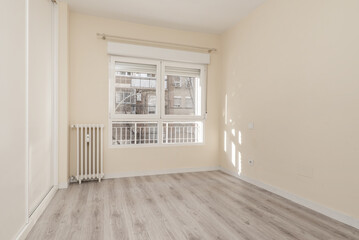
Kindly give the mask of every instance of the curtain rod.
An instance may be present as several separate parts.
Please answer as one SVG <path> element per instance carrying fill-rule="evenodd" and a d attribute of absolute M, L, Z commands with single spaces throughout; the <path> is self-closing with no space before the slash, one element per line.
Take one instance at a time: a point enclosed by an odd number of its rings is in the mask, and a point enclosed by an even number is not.
<path fill-rule="evenodd" d="M 145 40 L 141 39 L 124 37 L 120 36 L 110 35 L 102 33 L 97 33 L 97 36 L 104 40 L 109 39 L 116 39 L 120 40 L 136 42 L 141 43 L 148 43 L 152 44 L 165 46 L 170 47 L 181 48 L 194 49 L 201 51 L 204 51 L 209 53 L 218 51 L 216 50 L 218 49 L 212 48 L 201 47 L 190 45 L 180 44 L 165 42 L 157 41 Z"/>

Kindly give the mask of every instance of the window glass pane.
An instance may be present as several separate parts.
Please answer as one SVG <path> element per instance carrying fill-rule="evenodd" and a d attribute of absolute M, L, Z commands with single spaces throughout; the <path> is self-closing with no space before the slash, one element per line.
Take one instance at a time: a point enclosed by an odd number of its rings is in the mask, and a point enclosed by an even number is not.
<path fill-rule="evenodd" d="M 201 115 L 201 94 L 200 73 L 200 69 L 191 69 L 175 67 L 166 66 L 165 71 L 165 114 L 168 115 L 196 116 Z"/>
<path fill-rule="evenodd" d="M 156 102 L 152 99 L 156 99 L 156 73 L 157 67 L 156 65 L 115 62 L 115 107 L 114 112 L 117 114 L 156 114 Z"/>
<path fill-rule="evenodd" d="M 158 124 L 150 122 L 113 122 L 112 127 L 112 145 L 125 145 L 146 144 L 158 144 Z"/>
<path fill-rule="evenodd" d="M 185 100 L 185 107 L 189 109 L 192 109 L 193 107 L 193 103 L 192 98 L 188 97 L 186 97 Z"/>
<path fill-rule="evenodd" d="M 181 106 L 181 99 L 182 101 L 181 96 L 174 96 L 173 103 L 173 107 L 176 108 L 180 108 Z"/>
<path fill-rule="evenodd" d="M 163 126 L 163 144 L 168 144 L 189 143 L 202 143 L 203 141 L 203 123 L 201 122 L 164 122 L 162 128 Z"/>

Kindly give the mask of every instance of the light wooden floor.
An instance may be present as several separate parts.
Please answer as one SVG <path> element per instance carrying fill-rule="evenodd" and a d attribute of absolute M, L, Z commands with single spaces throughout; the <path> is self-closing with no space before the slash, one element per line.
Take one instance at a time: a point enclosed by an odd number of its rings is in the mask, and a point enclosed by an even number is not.
<path fill-rule="evenodd" d="M 276 240 L 285 239 L 298 239 L 302 240 L 321 239 L 329 240 L 350 239 L 359 239 L 359 230 L 330 219 L 273 194 L 218 171 L 212 172 L 176 174 L 106 180 L 101 183 L 94 182 L 70 185 L 69 189 L 58 191 L 54 198 L 29 235 L 27 239 L 92 239 L 97 240 L 106 239 L 150 239 L 154 240 L 187 239 L 251 239 L 255 240 L 270 239 Z"/>

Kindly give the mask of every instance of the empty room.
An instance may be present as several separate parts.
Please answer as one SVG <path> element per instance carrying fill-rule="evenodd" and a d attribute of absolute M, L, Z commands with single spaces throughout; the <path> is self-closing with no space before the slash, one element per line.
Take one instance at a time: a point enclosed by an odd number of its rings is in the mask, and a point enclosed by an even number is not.
<path fill-rule="evenodd" d="M 359 0 L 59 0 L 2 0 L 0 7 L 1 38 L 0 43 L 0 124 L 2 128 L 0 140 L 0 240 L 193 240 L 197 239 L 212 240 L 359 240 Z"/>

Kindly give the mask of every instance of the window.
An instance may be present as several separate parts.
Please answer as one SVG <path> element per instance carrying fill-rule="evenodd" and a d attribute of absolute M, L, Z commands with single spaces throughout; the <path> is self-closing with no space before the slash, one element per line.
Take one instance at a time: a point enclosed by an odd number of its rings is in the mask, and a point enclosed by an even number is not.
<path fill-rule="evenodd" d="M 149 145 L 194 144 L 203 143 L 204 108 L 205 72 L 205 65 L 179 63 L 144 59 L 118 57 L 112 56 L 110 63 L 110 125 L 112 126 L 110 130 L 110 140 L 111 146 Z"/>
<path fill-rule="evenodd" d="M 193 109 L 193 99 L 190 97 L 186 96 L 185 99 L 185 107 L 189 109 Z"/>
<path fill-rule="evenodd" d="M 201 114 L 202 92 L 201 85 L 201 73 L 199 68 L 193 68 L 179 67 L 172 64 L 165 66 L 165 79 L 170 83 L 166 86 L 169 86 L 165 93 L 165 107 L 166 105 L 165 114 L 168 115 L 193 116 L 200 116 Z M 181 107 L 182 103 L 182 97 L 191 100 L 186 100 L 186 105 L 183 107 Z M 172 82 L 185 82 L 180 87 L 176 87 L 178 86 Z M 191 106 L 187 105 L 187 101 L 191 101 Z"/>
<path fill-rule="evenodd" d="M 156 96 L 152 95 L 148 97 L 148 112 L 154 114 L 156 110 Z"/>
<path fill-rule="evenodd" d="M 135 92 L 130 89 L 123 88 L 121 89 L 117 88 L 119 89 L 116 89 L 116 103 L 119 104 L 129 104 L 134 103 L 134 97 Z"/>
<path fill-rule="evenodd" d="M 172 83 L 174 87 L 179 88 L 181 87 L 181 79 L 180 78 L 177 78 L 173 79 Z"/>
<path fill-rule="evenodd" d="M 181 99 L 182 101 L 181 96 L 174 96 L 173 101 L 173 107 L 176 108 L 180 108 L 181 106 Z"/>
<path fill-rule="evenodd" d="M 156 83 L 157 79 L 157 64 L 147 64 L 118 62 L 114 62 L 113 68 L 115 72 L 112 93 L 116 95 L 112 113 L 117 116 L 124 115 L 147 115 L 157 113 L 152 109 L 156 109 L 156 102 L 151 102 L 152 106 L 149 106 L 149 98 L 157 95 Z"/>

